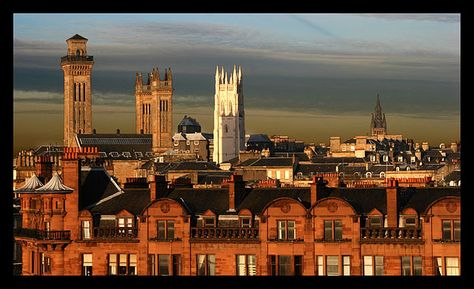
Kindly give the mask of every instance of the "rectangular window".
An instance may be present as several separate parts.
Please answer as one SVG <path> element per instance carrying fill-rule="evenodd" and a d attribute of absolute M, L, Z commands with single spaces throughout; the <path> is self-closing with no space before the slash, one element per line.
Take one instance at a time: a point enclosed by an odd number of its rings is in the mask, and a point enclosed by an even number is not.
<path fill-rule="evenodd" d="M 157 239 L 162 240 L 173 240 L 174 238 L 174 221 L 157 220 Z"/>
<path fill-rule="evenodd" d="M 411 217 L 409 218 L 405 218 L 405 227 L 409 228 L 413 228 L 416 227 L 416 218 L 411 218 Z"/>
<path fill-rule="evenodd" d="M 402 272 L 402 276 L 410 276 L 411 274 L 410 257 L 408 256 L 402 256 L 401 258 Z"/>
<path fill-rule="evenodd" d="M 205 227 L 215 227 L 215 217 L 203 217 L 204 228 Z"/>
<path fill-rule="evenodd" d="M 268 178 L 272 178 L 272 171 L 270 170 L 267 171 L 267 176 Z"/>
<path fill-rule="evenodd" d="M 286 170 L 285 171 L 285 179 L 288 179 L 286 180 L 290 179 L 290 171 Z"/>
<path fill-rule="evenodd" d="M 153 254 L 148 254 L 148 263 L 147 261 L 148 267 L 148 275 L 152 275 L 153 276 L 157 275 L 156 268 L 156 262 L 155 255 Z"/>
<path fill-rule="evenodd" d="M 40 271 L 40 275 L 43 275 L 43 273 L 51 273 L 51 258 L 46 256 L 45 255 L 44 253 L 40 253 L 40 258 L 41 264 Z"/>
<path fill-rule="evenodd" d="M 278 258 L 278 275 L 281 276 L 288 276 L 292 275 L 291 268 L 291 256 L 283 255 L 279 255 Z"/>
<path fill-rule="evenodd" d="M 131 275 L 137 275 L 137 255 L 135 254 L 130 254 L 129 257 L 129 263 L 128 274 Z"/>
<path fill-rule="evenodd" d="M 181 275 L 181 255 L 177 254 L 173 254 L 172 257 L 173 266 L 172 269 L 172 274 L 175 276 L 177 276 Z"/>
<path fill-rule="evenodd" d="M 384 274 L 384 257 L 382 256 L 375 256 L 375 275 L 380 276 Z"/>
<path fill-rule="evenodd" d="M 364 275 L 367 276 L 372 276 L 374 275 L 373 268 L 373 256 L 364 256 L 363 259 L 364 271 Z"/>
<path fill-rule="evenodd" d="M 324 260 L 323 256 L 317 256 L 317 266 L 318 266 L 317 268 L 318 272 L 317 272 L 319 276 L 324 276 L 324 265 L 323 260 Z"/>
<path fill-rule="evenodd" d="M 118 275 L 127 275 L 127 254 L 119 254 L 119 260 Z"/>
<path fill-rule="evenodd" d="M 276 179 L 280 179 L 281 177 L 280 171 L 278 169 L 276 172 Z"/>
<path fill-rule="evenodd" d="M 295 221 L 291 221 L 283 220 L 277 222 L 278 228 L 278 239 L 281 240 L 292 240 L 296 239 L 296 232 Z"/>
<path fill-rule="evenodd" d="M 91 234 L 90 221 L 88 220 L 83 220 L 82 223 L 82 238 L 83 240 L 87 240 L 91 239 Z"/>
<path fill-rule="evenodd" d="M 215 275 L 215 255 L 197 255 L 197 275 L 206 275 L 211 276 Z"/>
<path fill-rule="evenodd" d="M 31 273 L 35 274 L 34 273 L 36 272 L 35 267 L 35 254 L 37 254 L 33 251 L 31 251 Z"/>
<path fill-rule="evenodd" d="M 251 218 L 249 217 L 241 217 L 240 220 L 241 227 L 246 228 L 250 228 L 251 226 Z"/>
<path fill-rule="evenodd" d="M 324 223 L 324 240 L 328 241 L 337 240 L 342 240 L 342 221 L 338 220 L 333 221 L 331 220 L 325 220 Z"/>
<path fill-rule="evenodd" d="M 271 276 L 276 276 L 277 274 L 277 269 L 276 256 L 274 255 L 270 255 L 269 258 L 269 267 L 270 265 L 269 271 Z"/>
<path fill-rule="evenodd" d="M 133 230 L 133 218 L 129 217 L 124 217 L 122 218 L 118 218 L 117 220 L 117 224 L 119 229 L 119 233 L 126 234 L 124 233 L 131 234 L 132 234 Z"/>
<path fill-rule="evenodd" d="M 451 240 L 451 220 L 443 220 L 442 223 L 442 239 L 445 240 Z"/>
<path fill-rule="evenodd" d="M 453 223 L 453 240 L 458 241 L 460 241 L 461 228 L 460 224 L 460 220 L 454 220 Z"/>
<path fill-rule="evenodd" d="M 295 255 L 294 258 L 294 275 L 296 276 L 300 276 L 302 275 L 303 267 L 302 269 L 303 263 L 303 256 L 299 255 Z"/>
<path fill-rule="evenodd" d="M 446 276 L 456 276 L 460 275 L 459 272 L 459 261 L 457 257 L 447 257 L 445 258 L 446 270 Z"/>
<path fill-rule="evenodd" d="M 435 257 L 435 264 L 436 276 L 443 276 L 444 274 L 442 260 L 443 262 L 443 258 L 441 257 Z"/>
<path fill-rule="evenodd" d="M 92 260 L 92 254 L 83 254 L 82 257 L 82 275 L 85 276 L 92 276 L 93 261 Z"/>
<path fill-rule="evenodd" d="M 109 269 L 108 271 L 109 275 L 117 275 L 117 254 L 109 254 L 108 259 Z"/>
<path fill-rule="evenodd" d="M 338 261 L 339 257 L 337 256 L 326 256 L 326 275 L 329 276 L 338 276 L 339 274 L 339 266 Z"/>
<path fill-rule="evenodd" d="M 255 276 L 256 274 L 256 255 L 247 255 L 247 272 L 249 276 Z"/>
<path fill-rule="evenodd" d="M 169 268 L 169 261 L 170 255 L 158 255 L 158 275 L 162 276 L 166 276 L 170 275 Z"/>
<path fill-rule="evenodd" d="M 413 275 L 416 276 L 421 276 L 422 274 L 422 257 L 420 256 L 414 256 L 413 259 Z"/>
<path fill-rule="evenodd" d="M 237 255 L 237 275 L 240 276 L 245 276 L 247 275 L 246 260 L 246 255 Z"/>
<path fill-rule="evenodd" d="M 351 273 L 350 256 L 343 256 L 343 275 L 346 276 L 350 276 L 351 274 Z"/>
<path fill-rule="evenodd" d="M 382 218 L 380 217 L 370 217 L 369 220 L 369 224 L 371 228 L 381 228 L 382 226 Z"/>
<path fill-rule="evenodd" d="M 342 240 L 342 221 L 338 220 L 334 221 L 334 240 Z"/>

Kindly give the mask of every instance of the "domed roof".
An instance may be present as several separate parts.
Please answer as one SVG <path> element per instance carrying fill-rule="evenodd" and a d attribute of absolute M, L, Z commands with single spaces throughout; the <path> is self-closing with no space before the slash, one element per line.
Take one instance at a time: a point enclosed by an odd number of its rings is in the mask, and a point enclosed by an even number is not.
<path fill-rule="evenodd" d="M 26 180 L 25 184 L 20 188 L 14 191 L 17 192 L 34 192 L 35 190 L 36 189 L 42 186 L 43 186 L 43 184 L 36 175 L 37 174 L 33 174 L 33 176 Z"/>
<path fill-rule="evenodd" d="M 196 119 L 189 117 L 186 114 L 183 119 L 179 124 L 179 126 L 200 126 L 200 125 L 196 120 Z"/>
<path fill-rule="evenodd" d="M 59 193 L 63 193 L 72 192 L 73 190 L 72 188 L 68 187 L 63 184 L 61 179 L 57 172 L 53 172 L 53 176 L 49 182 L 43 186 L 34 191 L 38 193 L 42 192 Z"/>

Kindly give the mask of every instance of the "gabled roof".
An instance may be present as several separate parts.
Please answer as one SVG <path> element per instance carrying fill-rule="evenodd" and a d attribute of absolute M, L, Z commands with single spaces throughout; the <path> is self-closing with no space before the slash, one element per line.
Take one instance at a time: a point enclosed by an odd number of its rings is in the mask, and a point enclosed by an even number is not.
<path fill-rule="evenodd" d="M 447 182 L 453 181 L 458 182 L 460 179 L 461 181 L 461 171 L 457 170 L 453 171 L 445 176 L 444 180 Z"/>
<path fill-rule="evenodd" d="M 59 175 L 55 172 L 54 172 L 52 177 L 49 181 L 48 183 L 41 187 L 36 189 L 35 192 L 38 193 L 44 192 L 45 193 L 69 193 L 74 191 L 73 189 L 63 184 L 61 179 Z"/>
<path fill-rule="evenodd" d="M 33 176 L 28 179 L 22 187 L 14 191 L 17 192 L 23 192 L 21 193 L 30 192 L 35 192 L 36 189 L 42 186 L 43 186 L 43 184 L 36 175 L 37 174 L 33 174 Z"/>
<path fill-rule="evenodd" d="M 81 210 L 90 206 L 98 203 L 103 202 L 123 192 L 122 190 L 105 169 L 101 168 L 95 168 L 85 171 L 81 171 L 80 176 L 80 188 L 79 209 Z"/>
<path fill-rule="evenodd" d="M 88 209 L 94 214 L 109 215 L 114 215 L 118 213 L 123 210 L 126 210 L 131 213 L 135 215 L 139 215 L 144 208 L 150 203 L 150 193 L 149 189 L 125 189 L 123 193 Z"/>
<path fill-rule="evenodd" d="M 250 135 L 247 141 L 247 143 L 250 142 L 267 142 L 271 143 L 271 141 L 266 134 L 253 134 L 251 135 Z"/>
<path fill-rule="evenodd" d="M 80 36 L 82 35 L 76 34 L 73 36 L 66 40 L 88 40 L 87 38 Z"/>
<path fill-rule="evenodd" d="M 173 135 L 172 139 L 175 141 L 182 141 L 186 140 L 186 135 L 183 133 L 175 133 L 177 134 Z"/>
<path fill-rule="evenodd" d="M 365 215 L 370 213 L 374 208 L 378 209 L 381 213 L 386 214 L 386 192 L 385 188 L 324 188 L 325 193 L 326 197 L 336 197 L 345 200 L 353 206 L 357 213 Z M 321 198 L 318 196 L 319 200 Z"/>

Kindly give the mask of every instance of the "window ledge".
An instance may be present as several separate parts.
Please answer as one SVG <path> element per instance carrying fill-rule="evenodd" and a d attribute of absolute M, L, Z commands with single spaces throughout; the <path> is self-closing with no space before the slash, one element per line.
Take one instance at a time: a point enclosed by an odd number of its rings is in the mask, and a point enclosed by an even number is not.
<path fill-rule="evenodd" d="M 338 243 L 351 242 L 352 240 L 353 239 L 344 238 L 346 239 L 334 240 L 317 239 L 315 239 L 315 242 L 320 243 Z"/>

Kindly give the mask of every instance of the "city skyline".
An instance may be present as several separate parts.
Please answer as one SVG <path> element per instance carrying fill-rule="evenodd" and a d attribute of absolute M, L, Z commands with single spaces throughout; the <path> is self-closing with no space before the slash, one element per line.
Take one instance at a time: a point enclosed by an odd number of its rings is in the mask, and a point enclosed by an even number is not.
<path fill-rule="evenodd" d="M 66 54 L 66 39 L 77 33 L 89 39 L 88 52 L 94 56 L 95 64 L 92 74 L 93 126 L 100 133 L 112 133 L 118 128 L 125 133 L 134 131 L 134 84 L 136 72 L 148 73 L 154 67 L 171 67 L 175 80 L 173 130 L 185 114 L 197 119 L 205 131 L 211 132 L 213 125 L 214 72 L 217 65 L 230 69 L 233 64 L 241 65 L 243 69 L 246 122 L 246 133 L 281 134 L 311 142 L 327 144 L 330 136 L 349 138 L 355 135 L 365 135 L 369 132 L 370 116 L 375 106 L 376 94 L 380 95 L 382 109 L 387 115 L 388 133 L 396 133 L 419 142 L 428 141 L 433 145 L 460 140 L 460 16 L 456 14 L 295 14 L 86 14 L 14 14 L 14 150 L 32 148 L 42 144 L 62 144 L 62 74 L 59 64 L 60 57 Z"/>

